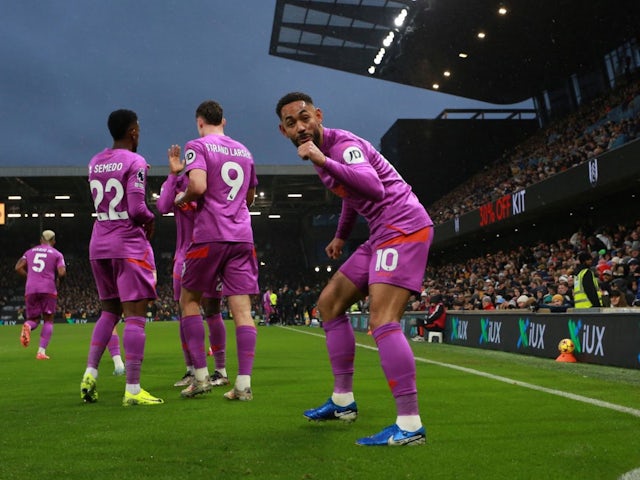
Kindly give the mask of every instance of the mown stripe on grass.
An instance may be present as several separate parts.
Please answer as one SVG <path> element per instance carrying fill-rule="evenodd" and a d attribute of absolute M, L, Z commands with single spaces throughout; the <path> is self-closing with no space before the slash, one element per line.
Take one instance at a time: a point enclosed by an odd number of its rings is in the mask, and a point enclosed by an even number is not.
<path fill-rule="evenodd" d="M 485 372 L 478 370 L 447 363 L 431 360 L 415 356 L 415 360 L 418 362 L 426 363 L 456 370 L 513 385 L 534 390 L 604 408 L 628 414 L 640 418 L 640 410 L 572 393 L 545 387 Z M 317 333 L 298 329 L 283 327 L 296 332 L 324 338 L 324 334 Z M 377 351 L 376 347 L 364 344 L 356 343 L 358 347 L 367 349 Z"/>

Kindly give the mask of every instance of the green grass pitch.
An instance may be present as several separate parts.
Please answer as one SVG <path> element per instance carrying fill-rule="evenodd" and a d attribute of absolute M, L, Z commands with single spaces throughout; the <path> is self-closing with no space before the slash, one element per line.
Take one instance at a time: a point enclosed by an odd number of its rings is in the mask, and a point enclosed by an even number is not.
<path fill-rule="evenodd" d="M 112 479 L 298 479 L 302 480 L 353 479 L 617 479 L 624 473 L 640 468 L 640 370 L 555 362 L 551 360 L 439 344 L 411 343 L 417 362 L 417 378 L 421 414 L 427 430 L 427 445 L 410 448 L 371 448 L 355 446 L 354 439 L 374 433 L 395 421 L 394 402 L 386 385 L 372 337 L 357 332 L 355 391 L 360 413 L 356 423 L 311 423 L 302 417 L 302 410 L 322 404 L 331 393 L 332 381 L 322 330 L 313 327 L 258 327 L 258 342 L 252 382 L 255 399 L 251 402 L 229 402 L 222 397 L 225 386 L 196 399 L 181 399 L 173 383 L 185 373 L 176 322 L 147 324 L 147 344 L 142 371 L 142 387 L 165 400 L 164 406 L 123 408 L 121 404 L 125 378 L 112 376 L 113 364 L 107 353 L 103 359 L 98 380 L 99 401 L 93 405 L 80 402 L 79 389 L 93 325 L 56 324 L 46 361 L 34 360 L 40 331 L 33 332 L 31 345 L 25 349 L 19 344 L 19 326 L 0 326 L 0 480 Z M 227 369 L 232 380 L 236 373 L 234 325 L 228 321 Z"/>

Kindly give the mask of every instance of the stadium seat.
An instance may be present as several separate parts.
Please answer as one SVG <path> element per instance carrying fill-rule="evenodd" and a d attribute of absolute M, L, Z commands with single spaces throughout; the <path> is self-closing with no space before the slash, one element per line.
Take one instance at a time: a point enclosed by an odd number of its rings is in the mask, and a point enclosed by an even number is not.
<path fill-rule="evenodd" d="M 443 332 L 439 332 L 431 331 L 428 334 L 427 338 L 427 342 L 432 343 L 433 343 L 435 337 L 436 339 L 437 337 L 437 343 L 443 343 Z"/>

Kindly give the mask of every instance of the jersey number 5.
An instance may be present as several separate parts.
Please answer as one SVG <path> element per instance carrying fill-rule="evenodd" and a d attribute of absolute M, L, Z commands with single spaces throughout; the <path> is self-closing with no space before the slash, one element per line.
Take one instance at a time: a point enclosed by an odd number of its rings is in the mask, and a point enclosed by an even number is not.
<path fill-rule="evenodd" d="M 33 262 L 33 266 L 31 267 L 34 272 L 38 272 L 38 273 L 43 271 L 45 267 L 45 262 L 43 260 L 47 258 L 47 253 L 38 253 L 34 255 Z"/>

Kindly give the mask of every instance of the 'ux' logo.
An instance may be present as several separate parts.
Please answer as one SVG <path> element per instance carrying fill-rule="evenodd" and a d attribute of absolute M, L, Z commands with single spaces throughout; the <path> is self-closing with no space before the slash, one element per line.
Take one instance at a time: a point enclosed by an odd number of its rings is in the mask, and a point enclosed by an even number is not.
<path fill-rule="evenodd" d="M 598 356 L 604 356 L 604 339 L 606 330 L 606 326 L 600 326 L 587 324 L 583 324 L 581 320 L 575 322 L 572 320 L 568 320 L 568 326 L 571 338 L 575 345 L 577 353 L 583 353 L 592 354 Z"/>
<path fill-rule="evenodd" d="M 456 317 L 452 318 L 451 340 L 467 340 L 467 331 L 468 321 L 461 320 Z"/>
<path fill-rule="evenodd" d="M 519 326 L 520 336 L 517 343 L 517 348 L 525 348 L 530 347 L 538 349 L 544 349 L 544 336 L 546 325 L 532 322 L 528 319 L 519 319 Z"/>
<path fill-rule="evenodd" d="M 481 318 L 480 322 L 481 328 L 481 336 L 480 334 L 479 344 L 489 343 L 501 344 L 500 335 L 500 331 L 502 322 L 493 321 L 486 319 Z"/>

